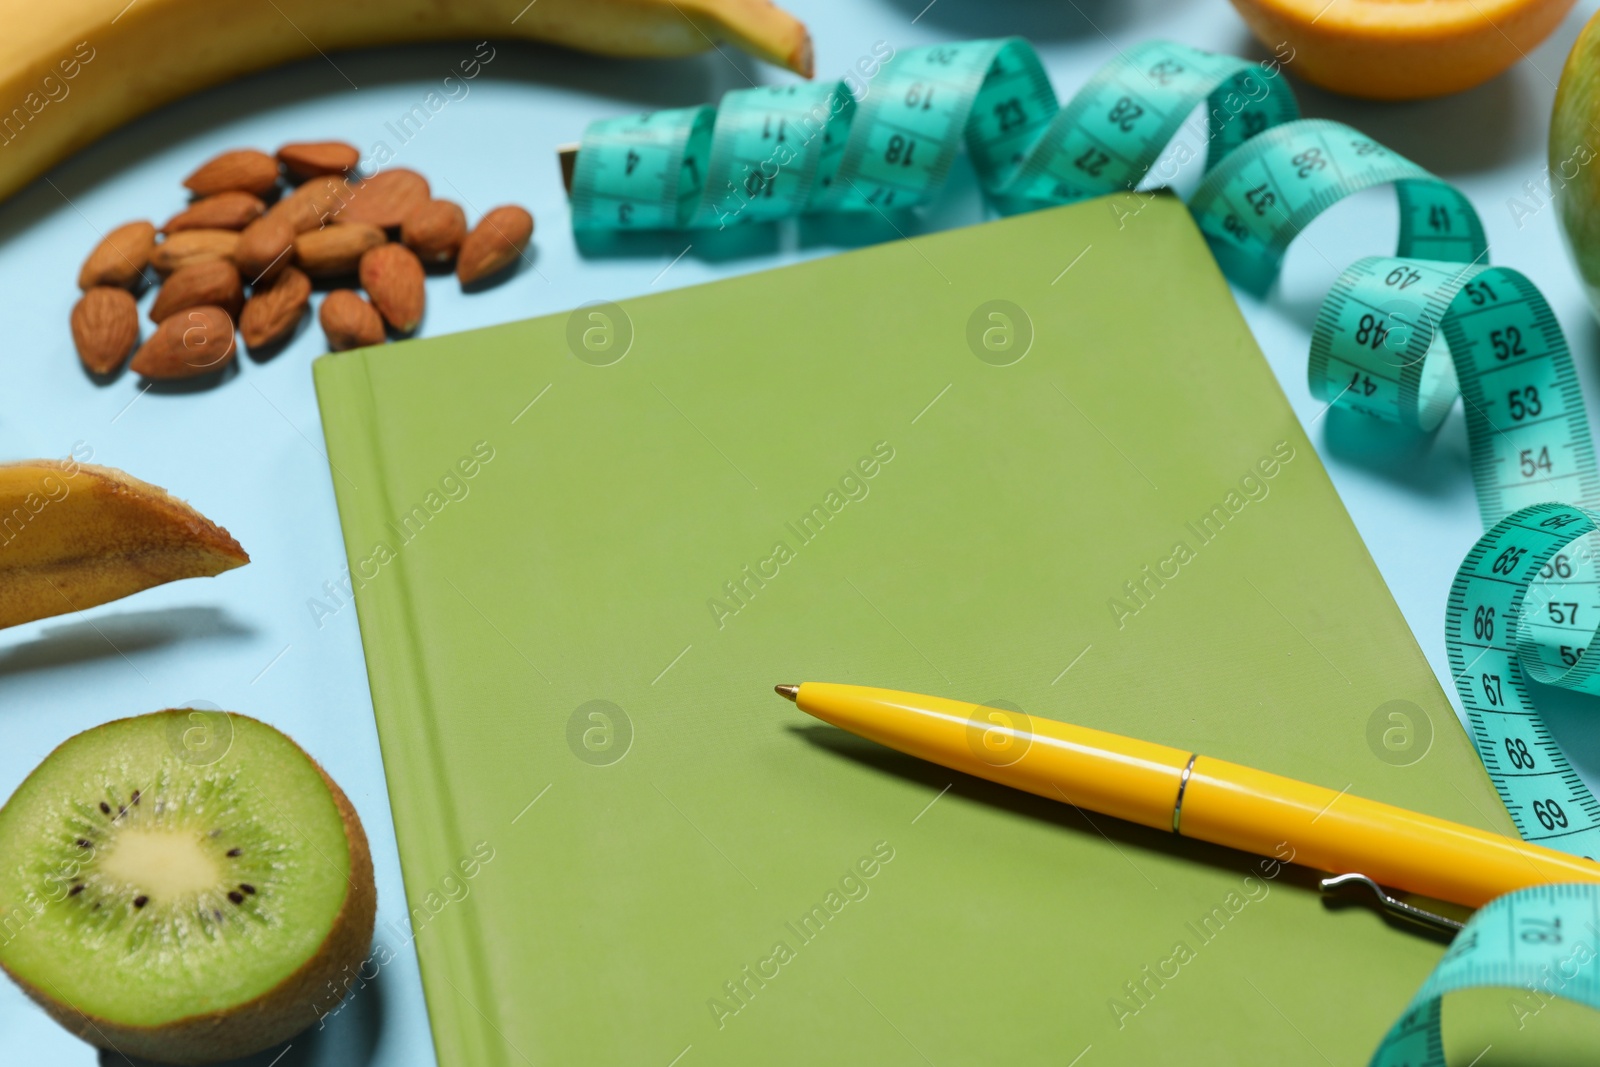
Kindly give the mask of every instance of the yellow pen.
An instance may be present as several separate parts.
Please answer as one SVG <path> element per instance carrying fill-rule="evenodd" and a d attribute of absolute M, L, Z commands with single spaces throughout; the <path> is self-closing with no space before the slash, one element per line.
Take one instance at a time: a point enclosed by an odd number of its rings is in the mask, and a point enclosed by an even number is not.
<path fill-rule="evenodd" d="M 1460 925 L 1396 901 L 1378 887 L 1386 886 L 1474 908 L 1513 890 L 1555 882 L 1600 882 L 1600 865 L 1592 860 L 1181 749 L 968 702 L 854 685 L 811 682 L 774 687 L 803 711 L 854 734 L 945 767 L 1138 824 L 1261 855 L 1275 856 L 1287 841 L 1296 863 L 1341 876 L 1324 882 L 1324 889 L 1354 879 L 1367 883 L 1393 909 L 1419 920 L 1450 926 Z"/>

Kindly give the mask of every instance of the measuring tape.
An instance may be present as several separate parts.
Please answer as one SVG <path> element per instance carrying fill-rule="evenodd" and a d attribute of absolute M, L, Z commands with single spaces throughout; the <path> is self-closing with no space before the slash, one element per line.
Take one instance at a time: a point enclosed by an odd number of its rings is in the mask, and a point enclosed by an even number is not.
<path fill-rule="evenodd" d="M 1597 527 L 1589 513 L 1569 505 L 1546 503 L 1520 509 L 1497 523 L 1467 555 L 1451 588 L 1446 629 L 1452 672 L 1469 715 L 1475 744 L 1523 838 L 1594 859 L 1600 856 L 1600 805 L 1574 772 L 1540 720 L 1525 679 L 1600 694 L 1600 675 L 1583 652 L 1600 616 L 1600 587 L 1595 584 L 1592 550 L 1582 544 Z"/>
<path fill-rule="evenodd" d="M 1328 403 L 1431 432 L 1462 397 L 1485 535 L 1463 562 L 1450 593 L 1446 622 L 1448 656 L 1476 749 L 1523 838 L 1593 859 L 1600 856 L 1600 807 L 1541 721 L 1527 679 L 1600 695 L 1600 655 L 1584 655 L 1600 626 L 1599 475 L 1579 385 L 1563 334 L 1541 293 L 1518 271 L 1488 265 L 1485 232 L 1476 211 L 1458 190 L 1348 125 L 1298 118 L 1297 104 L 1276 69 L 1160 41 L 1137 46 L 1105 66 L 1062 108 L 1027 42 L 1011 39 L 923 47 L 892 57 L 858 102 L 843 83 L 727 93 L 720 110 L 692 108 L 594 123 L 585 134 L 572 178 L 572 223 L 578 231 L 711 227 L 825 211 L 883 211 L 921 205 L 936 195 L 963 144 L 989 201 L 1007 214 L 1134 188 L 1147 177 L 1197 105 L 1207 106 L 1205 177 L 1188 205 L 1223 270 L 1234 283 L 1258 294 L 1270 288 L 1295 237 L 1319 214 L 1353 192 L 1389 183 L 1396 190 L 1400 222 L 1396 256 L 1363 258 L 1344 271 L 1323 303 L 1313 331 L 1308 373 L 1312 393 Z M 1476 913 L 1374 1054 L 1372 1067 L 1444 1067 L 1440 997 L 1478 985 L 1522 987 L 1600 1008 L 1600 891 L 1591 885 L 1536 887 L 1497 898 Z"/>
<path fill-rule="evenodd" d="M 1542 295 L 1528 278 L 1511 269 L 1439 261 L 1373 257 L 1358 261 L 1345 271 L 1323 304 L 1313 331 L 1309 371 L 1311 392 L 1325 401 L 1431 432 L 1461 396 L 1464 401 L 1473 474 L 1485 527 L 1519 508 L 1553 499 L 1600 500 L 1600 481 L 1581 392 L 1563 334 Z"/>
<path fill-rule="evenodd" d="M 1590 885 L 1549 885 L 1517 891 L 1498 898 L 1481 908 L 1457 937 L 1384 1040 L 1371 1062 L 1374 1067 L 1444 1067 L 1445 1059 L 1441 1035 L 1442 997 L 1451 992 L 1480 987 L 1509 987 L 1567 999 L 1600 1010 L 1600 969 L 1593 963 L 1600 950 L 1600 897 Z"/>
<path fill-rule="evenodd" d="M 1308 120 L 1277 127 L 1210 170 L 1189 205 L 1225 273 L 1238 284 L 1259 294 L 1276 278 L 1283 256 L 1294 237 L 1317 215 L 1353 192 L 1393 182 L 1400 208 L 1399 256 L 1473 263 L 1487 255 L 1487 245 L 1481 222 L 1469 201 L 1456 189 L 1350 127 L 1327 120 Z"/>
<path fill-rule="evenodd" d="M 1445 619 L 1448 657 L 1476 750 L 1522 838 L 1590 858 L 1600 857 L 1600 804 L 1574 771 L 1533 704 L 1527 679 L 1600 694 L 1600 676 L 1584 654 L 1600 623 L 1600 588 L 1590 536 L 1597 527 L 1587 510 L 1551 500 L 1600 503 L 1600 478 L 1580 389 L 1564 336 L 1534 283 L 1514 270 L 1488 266 L 1484 230 L 1470 202 L 1456 190 L 1346 125 L 1302 120 L 1279 126 L 1252 140 L 1207 173 L 1189 205 L 1221 266 L 1239 285 L 1260 293 L 1272 285 L 1290 243 L 1317 215 L 1353 192 L 1392 182 L 1400 205 L 1398 256 L 1364 258 L 1346 268 L 1323 303 L 1313 330 L 1307 377 L 1313 394 L 1329 403 L 1431 432 L 1462 397 L 1481 516 L 1489 531 L 1466 557 L 1452 586 Z M 1372 1057 L 1375 1067 L 1444 1067 L 1440 998 L 1450 991 L 1485 985 L 1540 989 L 1600 1009 L 1600 894 L 1593 887 L 1559 886 L 1508 894 L 1476 914 Z"/>
<path fill-rule="evenodd" d="M 595 122 L 585 132 L 572 176 L 572 225 L 579 231 L 716 227 L 822 211 L 879 211 L 923 205 L 937 194 L 964 143 L 985 193 L 1007 213 L 1069 202 L 1131 187 L 1146 175 L 1197 105 L 1207 103 L 1208 165 L 1226 157 L 1249 138 L 1299 115 L 1292 92 L 1274 69 L 1165 42 L 1141 44 L 1101 71 L 1062 109 L 1033 47 L 1019 38 L 917 48 L 897 54 L 883 66 L 858 104 L 845 84 L 760 88 L 726 93 L 720 108 L 696 107 Z"/>

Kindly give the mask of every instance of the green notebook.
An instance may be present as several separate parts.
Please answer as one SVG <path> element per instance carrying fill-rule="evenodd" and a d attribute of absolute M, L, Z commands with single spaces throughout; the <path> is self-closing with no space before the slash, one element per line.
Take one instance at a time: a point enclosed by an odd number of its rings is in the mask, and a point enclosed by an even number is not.
<path fill-rule="evenodd" d="M 1181 203 L 1168 197 L 1085 203 L 599 308 L 318 360 L 316 375 L 433 1028 L 443 1067 L 537 1064 L 1116 1064 L 1363 1063 L 1443 950 L 1366 909 L 1326 907 L 1309 872 L 1131 826 L 926 766 L 819 724 L 771 692 L 775 682 L 845 681 L 969 698 L 1159 741 L 1511 833 L 1492 788 Z"/>

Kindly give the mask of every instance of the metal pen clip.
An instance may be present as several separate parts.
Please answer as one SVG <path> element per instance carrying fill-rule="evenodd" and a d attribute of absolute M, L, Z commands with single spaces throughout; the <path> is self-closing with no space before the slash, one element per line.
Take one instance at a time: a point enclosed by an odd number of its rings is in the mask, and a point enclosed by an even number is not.
<path fill-rule="evenodd" d="M 1396 898 L 1367 876 L 1359 873 L 1350 873 L 1323 878 L 1318 885 L 1325 892 L 1335 892 L 1350 886 L 1363 886 L 1370 890 L 1384 909 L 1397 916 L 1437 930 L 1453 933 L 1460 931 L 1465 923 L 1417 907 Z"/>

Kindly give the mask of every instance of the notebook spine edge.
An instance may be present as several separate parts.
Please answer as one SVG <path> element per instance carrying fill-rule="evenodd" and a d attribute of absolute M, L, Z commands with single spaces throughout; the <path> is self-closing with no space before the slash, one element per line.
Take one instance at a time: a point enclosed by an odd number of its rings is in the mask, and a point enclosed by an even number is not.
<path fill-rule="evenodd" d="M 373 580 L 361 571 L 359 562 L 369 556 L 371 547 L 357 543 L 355 530 L 382 529 L 393 512 L 375 386 L 367 351 L 334 354 L 317 360 L 313 370 L 346 558 L 351 568 L 352 588 L 397 842 L 402 853 L 421 853 L 413 863 L 401 865 L 407 907 L 404 923 L 391 921 L 376 934 L 397 951 L 414 944 L 424 973 L 424 991 L 436 1055 L 441 1066 L 508 1067 L 504 1048 L 481 1019 L 482 1010 L 499 1014 L 487 986 L 480 932 L 475 925 L 461 937 L 435 936 L 422 945 L 414 916 L 432 888 L 410 870 L 453 870 L 463 839 L 453 813 L 440 748 L 415 724 L 436 724 L 403 557 L 397 554 Z M 473 1012 L 460 1011 L 460 997 L 438 984 L 457 985 L 448 975 L 468 976 Z"/>

